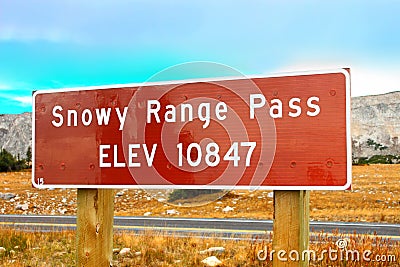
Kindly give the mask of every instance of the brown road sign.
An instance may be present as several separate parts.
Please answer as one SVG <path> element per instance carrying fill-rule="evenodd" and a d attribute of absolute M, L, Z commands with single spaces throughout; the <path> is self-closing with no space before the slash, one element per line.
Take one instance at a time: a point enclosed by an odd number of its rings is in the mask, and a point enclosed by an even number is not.
<path fill-rule="evenodd" d="M 257 77 L 190 80 L 55 90 L 37 91 L 34 95 L 33 118 L 34 153 L 33 185 L 37 187 L 74 188 L 247 188 L 304 190 L 313 189 L 347 189 L 351 182 L 350 99 L 350 73 L 344 69 L 330 71 L 306 72 Z"/>

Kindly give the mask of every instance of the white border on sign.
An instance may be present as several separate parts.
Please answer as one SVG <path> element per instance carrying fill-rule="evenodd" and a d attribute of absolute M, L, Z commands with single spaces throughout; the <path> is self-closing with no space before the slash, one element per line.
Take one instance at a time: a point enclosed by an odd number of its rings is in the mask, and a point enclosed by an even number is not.
<path fill-rule="evenodd" d="M 126 188 L 133 189 L 209 189 L 266 190 L 346 190 L 351 187 L 352 179 L 352 158 L 351 135 L 351 98 L 350 93 L 351 91 L 350 76 L 349 72 L 343 68 L 334 69 L 311 71 L 306 71 L 282 73 L 267 75 L 255 75 L 243 77 L 228 77 L 208 78 L 180 80 L 140 83 L 121 84 L 68 88 L 44 90 L 38 90 L 33 93 L 32 114 L 32 185 L 37 188 L 73 188 L 92 189 L 96 188 L 105 189 L 122 189 Z M 46 184 L 40 185 L 36 183 L 35 178 L 35 122 L 36 112 L 35 99 L 36 95 L 41 94 L 64 92 L 83 91 L 104 89 L 147 86 L 158 85 L 163 85 L 184 83 L 209 82 L 213 82 L 229 80 L 254 79 L 259 78 L 287 77 L 294 76 L 302 76 L 324 74 L 335 74 L 340 73 L 344 75 L 346 80 L 346 137 L 347 159 L 347 181 L 345 185 L 341 186 L 240 186 L 236 185 L 222 186 L 194 185 L 69 185 L 55 184 L 57 185 Z"/>

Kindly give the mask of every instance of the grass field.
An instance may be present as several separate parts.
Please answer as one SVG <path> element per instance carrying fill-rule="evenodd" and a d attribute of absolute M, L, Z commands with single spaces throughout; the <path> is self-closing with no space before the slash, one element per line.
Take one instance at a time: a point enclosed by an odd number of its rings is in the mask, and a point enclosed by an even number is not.
<path fill-rule="evenodd" d="M 164 235 L 157 232 L 147 232 L 141 237 L 126 233 L 115 233 L 114 238 L 114 247 L 116 251 L 113 257 L 113 266 L 205 266 L 202 262 L 206 257 L 215 255 L 222 262 L 219 266 L 273 266 L 268 259 L 260 258 L 260 251 L 271 250 L 271 236 L 266 236 L 264 241 L 239 241 L 215 239 L 202 239 L 193 237 L 179 238 Z M 353 171 L 353 185 L 351 191 L 312 191 L 310 197 L 310 208 L 311 220 L 358 221 L 400 223 L 400 165 L 372 165 L 368 166 L 354 166 Z M 238 217 L 272 219 L 273 207 L 273 199 L 269 191 L 232 191 L 217 200 L 201 206 L 187 207 L 171 206 L 164 201 L 159 201 L 164 192 L 136 190 L 121 190 L 115 200 L 115 215 L 142 215 L 146 213 L 151 216 L 205 217 Z M 345 237 L 338 233 L 320 233 L 310 244 L 310 249 L 316 252 L 317 257 L 310 262 L 310 266 L 399 266 L 400 252 L 400 243 L 374 236 L 364 236 L 355 234 Z M 0 266 L 75 266 L 75 232 L 41 233 L 33 233 L 21 232 L 8 229 L 0 229 L 0 261 Z M 25 214 L 76 214 L 76 190 L 40 190 L 30 187 L 30 172 L 19 173 L 0 173 L 0 193 L 12 193 L 16 196 L 8 200 L 0 199 L 0 213 Z M 369 261 L 340 258 L 340 250 L 335 243 L 337 239 L 348 240 L 347 249 L 362 253 L 370 251 Z M 330 259 L 325 252 L 332 249 L 338 251 L 338 259 Z M 222 252 L 206 252 L 209 247 L 224 247 Z M 117 252 L 123 248 L 130 248 L 129 252 L 123 255 Z M 232 207 L 226 212 L 222 211 L 228 206 Z M 167 214 L 172 208 L 176 212 Z M 24 204 L 26 209 L 17 208 Z"/>
<path fill-rule="evenodd" d="M 272 249 L 271 241 L 249 241 L 243 240 L 239 241 L 215 239 L 202 239 L 193 237 L 179 238 L 168 236 L 155 232 L 148 232 L 141 236 L 135 236 L 131 234 L 119 233 L 114 235 L 114 245 L 113 266 L 204 266 L 201 261 L 210 256 L 216 256 L 222 263 L 218 266 L 272 266 L 269 256 Z M 73 232 L 53 233 L 29 233 L 0 229 L 0 243 L 7 250 L 0 253 L 0 266 L 41 266 L 45 267 L 52 266 L 75 266 L 75 236 Z M 400 252 L 400 244 L 375 237 L 370 237 L 355 235 L 347 236 L 349 242 L 346 249 L 359 252 L 359 257 L 345 254 L 345 251 L 337 247 L 335 240 L 344 237 L 338 234 L 321 234 L 314 240 L 319 242 L 311 242 L 310 249 L 316 254 L 311 259 L 310 266 L 344 266 L 348 267 L 357 266 L 389 266 L 394 267 L 399 266 Z M 129 248 L 129 252 L 122 255 L 117 252 L 124 248 Z M 213 247 L 223 247 L 223 250 L 219 249 L 213 252 L 206 250 Z M 332 256 L 322 251 L 336 251 Z M 264 251 L 268 252 L 268 257 L 263 256 Z"/>
<path fill-rule="evenodd" d="M 310 195 L 310 220 L 327 221 L 346 221 L 351 222 L 355 221 L 400 223 L 400 164 L 395 165 L 385 165 L 353 166 L 353 185 L 351 191 L 312 191 Z M 182 207 L 166 204 L 164 192 L 137 190 L 124 190 L 117 192 L 121 196 L 115 198 L 115 215 L 154 216 L 205 217 L 203 216 L 221 218 L 236 217 L 266 219 L 272 219 L 273 213 L 273 199 L 269 191 L 231 191 L 221 198 L 206 205 L 191 207 Z M 30 172 L 21 172 L 19 173 L 0 173 L 0 193 L 12 192 L 18 196 L 11 200 L 0 200 L 0 213 L 5 214 L 76 214 L 76 190 L 57 189 L 53 190 L 39 190 L 31 187 Z M 27 204 L 28 210 L 17 209 L 17 205 Z M 223 211 L 227 206 L 231 207 L 230 211 Z M 167 212 L 172 209 L 176 212 Z"/>

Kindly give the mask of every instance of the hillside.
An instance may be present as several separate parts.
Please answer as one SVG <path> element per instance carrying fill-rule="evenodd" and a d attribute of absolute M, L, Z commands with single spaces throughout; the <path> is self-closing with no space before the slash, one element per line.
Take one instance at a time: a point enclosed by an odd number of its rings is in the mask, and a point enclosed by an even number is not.
<path fill-rule="evenodd" d="M 351 126 L 353 143 L 353 155 L 356 157 L 369 157 L 373 155 L 400 155 L 400 149 L 399 139 L 400 135 L 400 91 L 386 94 L 370 96 L 358 97 L 352 99 L 352 122 Z"/>
<path fill-rule="evenodd" d="M 32 140 L 32 130 L 31 113 L 23 113 L 21 114 L 0 114 L 0 148 L 5 149 L 15 156 L 20 155 L 21 158 L 25 158 L 28 147 L 31 146 Z"/>
<path fill-rule="evenodd" d="M 352 121 L 351 125 L 352 137 L 353 158 L 368 157 L 375 155 L 400 155 L 400 144 L 399 140 L 400 134 L 400 91 L 386 94 L 358 97 L 352 98 Z M 0 115 L 0 147 L 5 149 L 14 155 L 24 157 L 28 148 L 31 144 L 32 139 L 31 134 L 32 125 L 31 124 L 31 113 Z"/>

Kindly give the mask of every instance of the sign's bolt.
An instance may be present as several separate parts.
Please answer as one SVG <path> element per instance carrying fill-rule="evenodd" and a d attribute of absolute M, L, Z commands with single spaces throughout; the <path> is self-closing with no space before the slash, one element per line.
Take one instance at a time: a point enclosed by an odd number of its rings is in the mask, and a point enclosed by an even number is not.
<path fill-rule="evenodd" d="M 94 170 L 95 168 L 95 166 L 92 162 L 89 166 L 90 171 L 91 170 Z"/>
<path fill-rule="evenodd" d="M 43 164 L 39 164 L 38 167 L 40 170 L 43 170 L 44 168 Z"/>
<path fill-rule="evenodd" d="M 47 111 L 46 110 L 46 107 L 44 105 L 40 107 L 40 111 L 43 112 Z"/>
<path fill-rule="evenodd" d="M 167 163 L 167 169 L 171 170 L 170 169 L 172 168 L 172 164 L 171 163 Z"/>
<path fill-rule="evenodd" d="M 81 104 L 80 103 L 76 103 L 76 105 L 75 105 L 78 110 L 81 106 Z"/>
<path fill-rule="evenodd" d="M 333 90 L 329 90 L 331 91 L 329 92 L 331 96 L 335 96 L 336 94 L 336 90 L 332 89 Z"/>
<path fill-rule="evenodd" d="M 293 168 L 295 168 L 297 164 L 296 161 L 291 161 L 290 163 L 290 167 Z"/>
<path fill-rule="evenodd" d="M 65 163 L 61 163 L 60 165 L 60 169 L 63 170 L 65 170 L 66 166 L 65 167 Z"/>
<path fill-rule="evenodd" d="M 217 99 L 221 99 L 223 97 L 221 95 L 217 95 Z"/>
<path fill-rule="evenodd" d="M 96 234 L 99 234 L 100 227 L 100 223 L 97 223 L 96 226 Z"/>
<path fill-rule="evenodd" d="M 333 166 L 333 161 L 331 160 L 327 160 L 326 165 L 329 169 L 330 168 Z"/>
<path fill-rule="evenodd" d="M 273 91 L 273 96 L 278 96 L 278 91 Z"/>
<path fill-rule="evenodd" d="M 261 168 L 263 166 L 263 162 L 259 162 L 258 164 Z"/>

